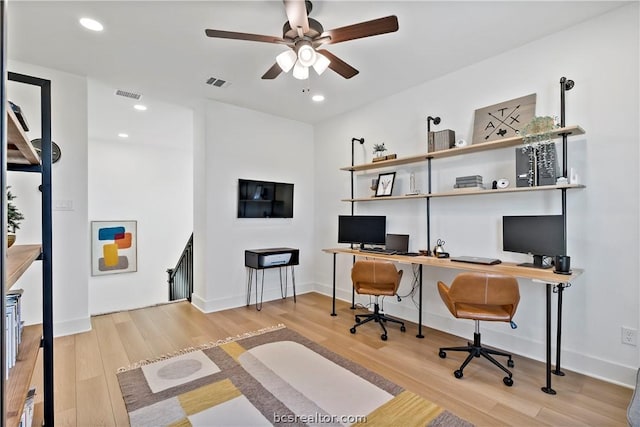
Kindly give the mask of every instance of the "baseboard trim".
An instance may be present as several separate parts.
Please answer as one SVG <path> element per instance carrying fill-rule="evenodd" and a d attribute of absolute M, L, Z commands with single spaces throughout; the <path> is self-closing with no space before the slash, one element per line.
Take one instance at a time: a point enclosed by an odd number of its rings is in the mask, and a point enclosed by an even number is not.
<path fill-rule="evenodd" d="M 64 321 L 62 322 L 54 322 L 54 326 L 53 329 L 54 333 L 54 337 L 60 337 L 91 331 L 92 327 L 90 317 L 85 317 L 87 318 L 82 318 Z"/>

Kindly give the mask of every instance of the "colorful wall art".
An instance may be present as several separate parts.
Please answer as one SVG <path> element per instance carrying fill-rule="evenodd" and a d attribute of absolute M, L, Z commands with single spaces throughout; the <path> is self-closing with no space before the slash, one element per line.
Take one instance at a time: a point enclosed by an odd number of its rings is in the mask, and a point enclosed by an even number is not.
<path fill-rule="evenodd" d="M 92 250 L 91 259 L 92 276 L 131 272 L 137 271 L 137 225 L 136 221 L 91 221 L 91 246 Z"/>

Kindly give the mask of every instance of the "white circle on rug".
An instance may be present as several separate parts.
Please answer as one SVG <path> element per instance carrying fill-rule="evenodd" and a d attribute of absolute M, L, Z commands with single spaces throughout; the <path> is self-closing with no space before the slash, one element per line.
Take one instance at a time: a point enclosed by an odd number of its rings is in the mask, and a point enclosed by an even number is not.
<path fill-rule="evenodd" d="M 141 368 L 148 385 L 153 393 L 183 384 L 221 371 L 219 367 L 208 357 L 200 350 L 151 363 Z"/>

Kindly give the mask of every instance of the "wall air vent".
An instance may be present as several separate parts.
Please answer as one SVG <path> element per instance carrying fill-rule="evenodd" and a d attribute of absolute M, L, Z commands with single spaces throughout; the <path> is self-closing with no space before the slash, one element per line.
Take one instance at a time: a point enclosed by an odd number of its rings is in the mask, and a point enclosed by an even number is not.
<path fill-rule="evenodd" d="M 116 90 L 115 94 L 118 96 L 121 96 L 137 100 L 140 100 L 142 96 L 143 95 L 139 94 L 133 92 L 121 90 Z"/>
<path fill-rule="evenodd" d="M 216 87 L 224 88 L 228 87 L 231 83 L 227 81 L 220 79 L 215 78 L 213 77 L 209 77 L 211 78 L 207 79 L 206 84 Z"/>

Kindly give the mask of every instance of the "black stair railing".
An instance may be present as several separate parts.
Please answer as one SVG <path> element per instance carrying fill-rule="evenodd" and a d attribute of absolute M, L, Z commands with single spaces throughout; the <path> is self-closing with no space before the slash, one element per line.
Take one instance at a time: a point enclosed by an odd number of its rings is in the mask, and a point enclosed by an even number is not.
<path fill-rule="evenodd" d="M 173 269 L 167 269 L 169 290 L 169 301 L 172 301 L 182 299 L 187 299 L 190 303 L 193 290 L 193 235 L 192 233 L 176 265 Z"/>

